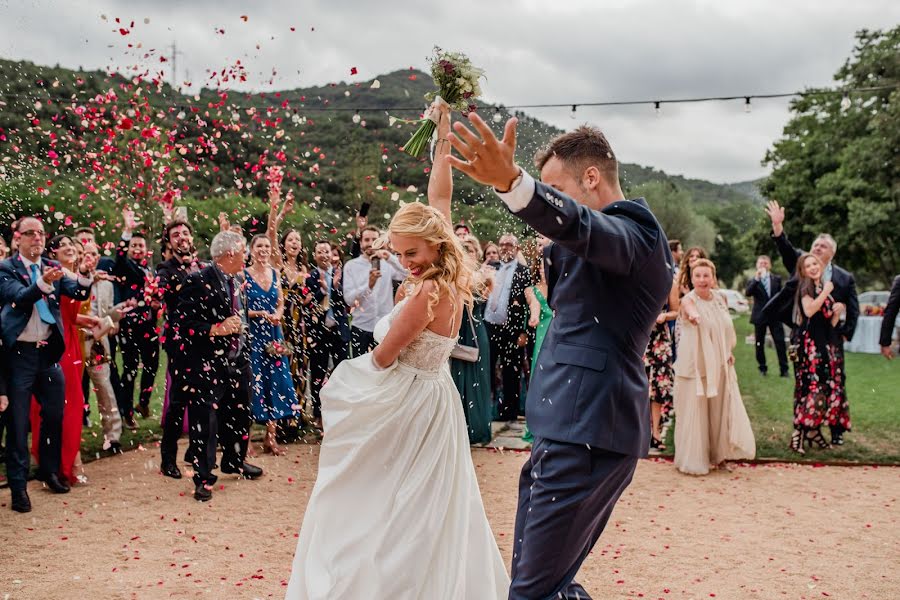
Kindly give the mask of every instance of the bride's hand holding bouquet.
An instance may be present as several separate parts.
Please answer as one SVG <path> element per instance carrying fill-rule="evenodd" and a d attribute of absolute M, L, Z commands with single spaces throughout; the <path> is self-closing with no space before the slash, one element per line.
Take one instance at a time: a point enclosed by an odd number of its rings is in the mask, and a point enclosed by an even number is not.
<path fill-rule="evenodd" d="M 431 74 L 438 89 L 425 95 L 426 99 L 433 103 L 424 115 L 417 130 L 403 148 L 404 152 L 415 157 L 419 156 L 432 139 L 440 123 L 440 112 L 435 112 L 435 105 L 445 104 L 450 109 L 460 111 L 467 114 L 477 109 L 475 102 L 481 95 L 480 81 L 484 71 L 474 66 L 466 55 L 456 52 L 446 52 L 435 46 L 433 54 L 429 61 L 431 65 Z"/>

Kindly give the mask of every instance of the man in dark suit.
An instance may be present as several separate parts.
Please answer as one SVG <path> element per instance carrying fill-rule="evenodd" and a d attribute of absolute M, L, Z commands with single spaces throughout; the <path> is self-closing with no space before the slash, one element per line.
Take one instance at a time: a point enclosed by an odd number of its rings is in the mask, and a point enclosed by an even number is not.
<path fill-rule="evenodd" d="M 321 418 L 320 392 L 329 373 L 329 361 L 335 367 L 348 356 L 349 330 L 341 280 L 341 270 L 333 268 L 331 261 L 331 244 L 326 240 L 318 240 L 314 248 L 316 267 L 311 270 L 305 283 L 312 299 L 305 314 L 307 337 L 310 341 L 309 357 L 310 369 L 310 384 L 314 415 L 319 427 Z"/>
<path fill-rule="evenodd" d="M 779 292 L 782 286 L 781 278 L 771 272 L 771 260 L 769 256 L 762 255 L 757 258 L 755 277 L 751 279 L 746 288 L 745 295 L 753 299 L 753 307 L 750 320 L 755 328 L 755 340 L 756 358 L 760 373 L 766 376 L 767 370 L 765 351 L 765 338 L 767 330 L 771 332 L 779 364 L 781 377 L 789 377 L 789 368 L 785 346 L 783 325 L 776 321 L 766 321 L 762 315 L 764 306 Z"/>
<path fill-rule="evenodd" d="M 879 342 L 882 355 L 889 360 L 893 358 L 892 341 L 897 316 L 900 311 L 900 274 L 894 280 L 891 289 L 889 299 L 884 312 Z"/>
<path fill-rule="evenodd" d="M 254 480 L 262 475 L 262 469 L 245 462 L 251 417 L 251 374 L 245 321 L 242 316 L 246 305 L 241 303 L 241 283 L 234 278 L 244 267 L 246 244 L 242 235 L 233 231 L 222 231 L 214 237 L 210 246 L 213 264 L 185 279 L 177 298 L 174 318 L 181 342 L 174 346 L 171 368 L 173 379 L 173 404 L 188 407 L 191 426 L 189 435 L 194 468 L 195 500 L 206 501 L 212 497 L 211 487 L 218 479 L 211 471 L 215 468 L 217 441 L 223 446 L 221 471 Z M 164 443 L 162 472 L 174 464 L 175 455 L 170 431 Z"/>
<path fill-rule="evenodd" d="M 155 278 L 147 263 L 149 258 L 146 239 L 143 234 L 133 231 L 134 222 L 126 215 L 126 224 L 118 246 L 113 271 L 119 292 L 116 301 L 122 302 L 134 299 L 137 306 L 123 318 L 116 336 L 122 355 L 122 370 L 117 398 L 121 414 L 127 425 L 134 426 L 134 388 L 141 366 L 138 412 L 145 418 L 150 416 L 149 406 L 159 362 L 159 336 L 157 330 L 157 317 L 161 302 L 155 291 Z"/>
<path fill-rule="evenodd" d="M 626 201 L 620 187 L 616 157 L 601 131 L 585 126 L 557 138 L 536 159 L 543 184 L 515 164 L 515 119 L 508 120 L 503 141 L 498 141 L 485 122 L 473 113 L 468 116 L 481 138 L 457 122 L 450 142 L 465 160 L 449 158 L 452 165 L 480 182 L 492 185 L 511 212 L 554 242 L 544 252 L 549 304 L 556 313 L 544 340 L 527 399 L 527 420 L 535 438 L 531 456 L 521 471 L 511 573 L 510 599 L 591 598 L 573 579 L 610 518 L 615 503 L 630 482 L 639 457 L 647 456 L 650 435 L 648 384 L 642 358 L 652 329 L 671 289 L 673 275 L 667 239 L 644 200 Z"/>
<path fill-rule="evenodd" d="M 843 303 L 847 308 L 847 319 L 837 327 L 844 341 L 850 341 L 854 334 L 859 315 L 859 305 L 854 275 L 832 262 L 837 250 L 837 244 L 831 235 L 823 233 L 816 237 L 809 252 L 819 258 L 824 268 L 822 281 L 832 281 L 834 289 L 831 295 L 835 302 Z M 793 246 L 783 228 L 785 210 L 775 201 L 771 201 L 765 209 L 772 222 L 773 237 L 787 271 L 794 278 L 796 274 L 797 259 L 804 252 Z"/>
<path fill-rule="evenodd" d="M 834 287 L 831 296 L 833 300 L 846 305 L 846 319 L 836 327 L 841 342 L 849 341 L 853 338 L 859 315 L 859 304 L 854 276 L 848 271 L 834 264 L 833 259 L 837 250 L 837 243 L 831 235 L 823 232 L 814 239 L 809 253 L 817 257 L 823 265 L 822 282 L 831 281 Z M 781 294 L 768 303 L 783 306 L 788 304 L 786 295 L 790 300 L 792 310 L 796 287 L 796 269 L 798 258 L 804 252 L 793 246 L 783 228 L 786 210 L 776 201 L 769 201 L 765 209 L 772 223 L 772 234 L 786 270 L 793 275 Z M 836 424 L 830 426 L 833 445 L 843 445 L 844 428 Z M 768 317 L 770 309 L 768 305 L 764 309 L 764 316 Z M 847 376 L 844 372 L 837 375 L 843 380 Z M 843 353 L 843 343 L 838 347 Z M 842 380 L 841 387 L 846 390 Z"/>
<path fill-rule="evenodd" d="M 177 479 L 182 477 L 176 462 L 177 443 L 183 429 L 186 395 L 174 393 L 174 380 L 172 376 L 172 356 L 178 352 L 178 347 L 185 342 L 178 330 L 174 314 L 183 283 L 188 276 L 205 268 L 209 264 L 198 260 L 196 249 L 193 244 L 192 229 L 188 222 L 178 220 L 168 223 L 164 229 L 162 240 L 163 245 L 169 249 L 172 257 L 157 266 L 157 274 L 164 304 L 165 314 L 165 323 L 163 327 L 162 344 L 169 359 L 167 367 L 167 379 L 168 409 L 163 422 L 163 437 L 161 445 L 161 469 L 163 474 Z M 188 453 L 185 460 L 192 463 L 193 459 Z"/>
<path fill-rule="evenodd" d="M 59 363 L 65 346 L 59 303 L 60 294 L 79 300 L 88 300 L 92 282 L 91 278 L 82 276 L 76 281 L 65 277 L 59 264 L 42 258 L 46 236 L 41 220 L 29 217 L 20 220 L 14 233 L 18 244 L 18 253 L 0 264 L 0 297 L 3 346 L 8 349 L 7 359 L 8 363 L 9 428 L 7 448 L 7 475 L 12 495 L 12 509 L 19 512 L 30 512 L 31 504 L 26 489 L 29 458 L 27 439 L 29 431 L 29 410 L 33 395 L 41 406 L 41 424 L 39 452 L 39 478 L 55 493 L 69 492 L 69 483 L 59 478 L 62 418 L 65 399 L 65 380 Z"/>
<path fill-rule="evenodd" d="M 529 269 L 517 261 L 519 246 L 516 236 L 504 233 L 498 243 L 501 261 L 494 278 L 494 286 L 485 308 L 485 319 L 489 333 L 491 374 L 500 366 L 502 399 L 496 397 L 495 378 L 491 377 L 492 390 L 495 394 L 495 400 L 498 404 L 498 421 L 516 421 L 519 412 L 522 369 L 528 337 L 528 321 L 529 313 L 525 290 L 532 285 Z"/>

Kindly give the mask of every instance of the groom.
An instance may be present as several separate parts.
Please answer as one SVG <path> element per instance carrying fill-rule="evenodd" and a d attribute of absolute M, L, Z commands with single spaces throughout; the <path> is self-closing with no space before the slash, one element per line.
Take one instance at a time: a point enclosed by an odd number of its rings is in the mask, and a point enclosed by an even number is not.
<path fill-rule="evenodd" d="M 556 313 L 544 340 L 527 399 L 526 417 L 535 437 L 532 452 L 521 473 L 511 573 L 510 600 L 591 598 L 573 579 L 610 518 L 615 503 L 631 480 L 639 458 L 647 455 L 649 443 L 648 385 L 642 360 L 652 327 L 667 298 L 673 276 L 667 238 L 643 199 L 627 201 L 620 188 L 616 158 L 601 131 L 585 126 L 557 138 L 535 159 L 543 184 L 515 164 L 516 118 L 508 120 L 502 141 L 498 141 L 484 121 L 473 113 L 468 117 L 479 136 L 458 122 L 450 142 L 464 160 L 450 156 L 451 165 L 481 183 L 492 185 L 511 212 L 554 242 L 544 250 L 549 303 Z"/>

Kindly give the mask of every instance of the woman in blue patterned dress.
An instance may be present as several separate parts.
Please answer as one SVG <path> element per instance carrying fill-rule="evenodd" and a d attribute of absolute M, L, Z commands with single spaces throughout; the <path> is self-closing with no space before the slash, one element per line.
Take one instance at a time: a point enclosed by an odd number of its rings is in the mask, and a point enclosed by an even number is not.
<path fill-rule="evenodd" d="M 285 341 L 281 326 L 284 308 L 284 299 L 279 278 L 275 269 L 270 266 L 271 244 L 266 235 L 256 235 L 250 243 L 251 262 L 246 271 L 246 299 L 249 330 L 251 368 L 253 373 L 252 394 L 252 414 L 255 421 L 267 425 L 264 451 L 277 455 L 285 454 L 276 444 L 276 424 L 279 419 L 295 416 L 299 409 L 289 364 L 292 349 Z"/>

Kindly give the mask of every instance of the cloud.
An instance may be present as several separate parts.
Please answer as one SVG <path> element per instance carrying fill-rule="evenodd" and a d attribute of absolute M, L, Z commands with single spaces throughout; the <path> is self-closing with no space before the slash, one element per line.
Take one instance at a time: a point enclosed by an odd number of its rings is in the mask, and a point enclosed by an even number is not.
<path fill-rule="evenodd" d="M 178 42 L 179 80 L 189 78 L 200 86 L 212 71 L 241 60 L 247 67 L 252 89 L 285 89 L 351 79 L 350 67 L 358 67 L 360 81 L 407 66 L 423 67 L 433 44 L 464 51 L 487 70 L 485 91 L 490 101 L 505 104 L 561 103 L 781 92 L 831 84 L 833 74 L 851 53 L 856 29 L 888 27 L 900 20 L 900 4 L 886 0 L 850 4 L 839 0 L 823 0 L 815 3 L 642 0 L 522 0 L 498 3 L 470 0 L 439 2 L 284 0 L 248 3 L 235 0 L 121 0 L 66 2 L 37 0 L 27 3 L 0 3 L 0 56 L 76 68 L 128 67 L 150 48 L 168 55 L 171 43 Z M 651 106 L 581 109 L 573 121 L 567 108 L 527 112 L 565 129 L 587 120 L 604 128 L 622 160 L 717 182 L 750 179 L 766 173 L 760 161 L 790 116 L 785 101 L 757 101 L 747 116 L 741 103 L 665 106 L 657 119 Z M 129 37 L 117 34 L 112 18 L 136 22 Z M 126 49 L 128 43 L 143 42 L 140 52 Z M 156 68 L 170 68 L 170 63 L 156 63 Z"/>

